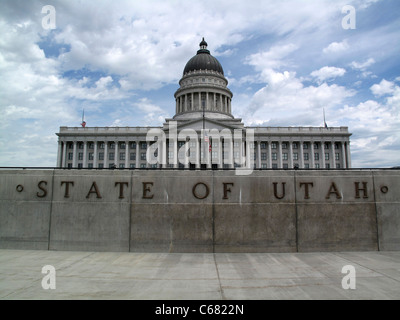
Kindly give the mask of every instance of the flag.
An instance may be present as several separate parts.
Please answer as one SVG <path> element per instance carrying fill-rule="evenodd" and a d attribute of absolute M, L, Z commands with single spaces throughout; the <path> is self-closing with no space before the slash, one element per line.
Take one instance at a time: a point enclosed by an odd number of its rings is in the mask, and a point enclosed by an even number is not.
<path fill-rule="evenodd" d="M 82 117 L 82 121 L 81 125 L 84 129 L 86 125 L 86 122 L 84 120 L 84 108 L 83 110 Z"/>

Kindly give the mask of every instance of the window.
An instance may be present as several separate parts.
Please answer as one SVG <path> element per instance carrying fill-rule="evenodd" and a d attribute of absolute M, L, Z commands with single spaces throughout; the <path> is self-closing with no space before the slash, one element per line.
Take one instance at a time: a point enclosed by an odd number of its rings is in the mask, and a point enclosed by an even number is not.
<path fill-rule="evenodd" d="M 94 143 L 92 142 L 91 141 L 88 145 L 89 150 L 90 149 L 94 149 Z"/>
<path fill-rule="evenodd" d="M 324 149 L 329 149 L 329 146 L 326 142 L 324 145 Z"/>
<path fill-rule="evenodd" d="M 141 163 L 140 168 L 146 168 L 146 164 L 142 164 Z"/>
<path fill-rule="evenodd" d="M 336 164 L 336 168 L 338 169 L 342 168 L 340 166 L 340 164 Z"/>
<path fill-rule="evenodd" d="M 326 169 L 330 169 L 330 164 L 326 164 Z"/>
<path fill-rule="evenodd" d="M 73 149 L 73 143 L 69 143 L 68 146 L 69 149 Z"/>
<path fill-rule="evenodd" d="M 93 168 L 93 163 L 89 163 L 88 166 L 88 168 L 91 168 L 89 169 Z"/>
<path fill-rule="evenodd" d="M 109 153 L 109 160 L 114 160 L 114 153 Z"/>
<path fill-rule="evenodd" d="M 125 160 L 125 152 L 121 152 L 120 155 L 119 159 L 121 160 Z"/>
<path fill-rule="evenodd" d="M 78 163 L 78 167 L 79 169 L 83 168 L 83 167 L 82 163 Z"/>
<path fill-rule="evenodd" d="M 340 154 L 339 153 L 335 153 L 335 160 L 340 160 Z"/>
<path fill-rule="evenodd" d="M 265 142 L 261 142 L 260 144 L 260 148 L 262 149 L 266 149 L 267 146 Z"/>
<path fill-rule="evenodd" d="M 99 153 L 99 160 L 104 160 L 104 153 Z"/>
<path fill-rule="evenodd" d="M 99 163 L 98 166 L 98 168 L 104 168 L 104 167 L 103 163 Z"/>
<path fill-rule="evenodd" d="M 168 159 L 173 159 L 174 153 L 171 151 L 169 151 L 168 154 Z"/>
<path fill-rule="evenodd" d="M 303 149 L 308 149 L 308 143 L 303 143 Z"/>
<path fill-rule="evenodd" d="M 99 144 L 99 149 L 104 149 L 105 145 L 103 142 Z"/>
<path fill-rule="evenodd" d="M 282 159 L 284 160 L 288 160 L 288 154 L 287 153 L 283 153 L 282 156 L 283 156 Z"/>
<path fill-rule="evenodd" d="M 212 151 L 212 158 L 214 159 L 218 159 L 218 152 L 216 151 Z"/>
<path fill-rule="evenodd" d="M 296 143 L 293 143 L 293 149 L 298 149 L 298 143 L 294 142 Z"/>
<path fill-rule="evenodd" d="M 272 164 L 272 169 L 277 169 L 278 168 L 277 164 Z"/>
<path fill-rule="evenodd" d="M 282 143 L 282 149 L 287 149 L 287 143 Z"/>
<path fill-rule="evenodd" d="M 130 146 L 132 149 L 136 149 L 136 142 L 132 142 L 131 141 Z"/>
<path fill-rule="evenodd" d="M 124 167 L 125 169 L 125 165 L 123 164 L 119 164 L 119 168 L 123 169 Z"/>
<path fill-rule="evenodd" d="M 273 149 L 277 149 L 277 143 L 273 142 L 271 144 L 271 148 Z"/>
<path fill-rule="evenodd" d="M 130 164 L 130 168 L 136 168 L 136 165 L 134 164 Z"/>
<path fill-rule="evenodd" d="M 320 168 L 319 163 L 316 163 L 315 166 L 316 169 L 319 169 Z"/>
<path fill-rule="evenodd" d="M 130 160 L 136 160 L 136 153 L 130 153 Z"/>
<path fill-rule="evenodd" d="M 272 160 L 277 160 L 277 153 L 272 153 Z"/>
<path fill-rule="evenodd" d="M 141 160 L 146 160 L 146 153 L 141 153 Z"/>
<path fill-rule="evenodd" d="M 309 169 L 309 164 L 305 164 L 304 167 L 305 169 Z"/>
<path fill-rule="evenodd" d="M 319 149 L 319 144 L 318 143 L 314 143 L 314 149 Z"/>
<path fill-rule="evenodd" d="M 317 160 L 318 162 L 319 158 L 319 153 L 315 153 L 314 156 L 314 160 Z"/>
<path fill-rule="evenodd" d="M 304 160 L 309 160 L 309 154 L 308 153 L 304 153 Z"/>
<path fill-rule="evenodd" d="M 125 143 L 121 143 L 120 145 L 120 149 L 126 149 L 126 144 Z"/>
<path fill-rule="evenodd" d="M 261 160 L 267 160 L 267 153 L 261 153 Z"/>
<path fill-rule="evenodd" d="M 68 160 L 73 160 L 73 153 L 68 153 Z"/>
<path fill-rule="evenodd" d="M 93 160 L 94 158 L 93 153 L 89 153 L 89 157 L 88 158 L 89 160 Z"/>
<path fill-rule="evenodd" d="M 337 143 L 335 143 L 335 149 L 339 149 L 339 144 Z"/>
<path fill-rule="evenodd" d="M 115 143 L 110 143 L 110 149 L 115 149 Z"/>
<path fill-rule="evenodd" d="M 283 169 L 288 169 L 288 164 L 284 163 L 286 164 L 283 164 Z"/>
<path fill-rule="evenodd" d="M 82 143 L 78 143 L 78 147 L 79 149 L 83 149 L 84 148 L 84 144 Z"/>
<path fill-rule="evenodd" d="M 267 164 L 263 163 L 262 165 L 261 163 L 261 168 L 263 169 L 267 169 Z"/>
<path fill-rule="evenodd" d="M 71 169 L 72 168 L 72 164 L 70 163 L 68 163 L 68 169 Z"/>
<path fill-rule="evenodd" d="M 147 149 L 147 143 L 145 142 L 141 142 L 141 149 Z"/>
<path fill-rule="evenodd" d="M 298 160 L 298 153 L 294 153 L 293 156 L 293 160 Z"/>
<path fill-rule="evenodd" d="M 329 160 L 329 153 L 325 153 L 325 160 Z"/>
<path fill-rule="evenodd" d="M 78 153 L 78 160 L 83 160 L 83 153 Z"/>

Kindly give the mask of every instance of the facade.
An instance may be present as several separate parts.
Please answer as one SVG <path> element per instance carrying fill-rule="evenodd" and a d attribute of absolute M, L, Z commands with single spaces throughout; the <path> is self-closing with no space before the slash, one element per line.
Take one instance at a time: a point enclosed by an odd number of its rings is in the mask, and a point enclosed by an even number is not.
<path fill-rule="evenodd" d="M 176 113 L 172 119 L 167 119 L 161 127 L 60 127 L 58 145 L 57 167 L 66 168 L 210 168 L 217 169 L 243 167 L 259 169 L 290 169 L 294 168 L 321 169 L 351 168 L 350 139 L 351 134 L 346 127 L 246 127 L 241 119 L 233 117 L 231 109 L 232 92 L 227 88 L 228 82 L 224 75 L 223 68 L 217 59 L 211 55 L 204 38 L 196 55 L 187 62 L 178 89 L 175 93 Z"/>

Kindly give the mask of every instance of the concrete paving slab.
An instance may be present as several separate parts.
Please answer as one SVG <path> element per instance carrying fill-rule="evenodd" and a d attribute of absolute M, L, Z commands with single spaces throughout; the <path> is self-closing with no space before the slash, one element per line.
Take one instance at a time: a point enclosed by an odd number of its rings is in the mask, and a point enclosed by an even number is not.
<path fill-rule="evenodd" d="M 400 299 L 400 252 L 347 252 L 325 253 L 174 253 L 133 253 L 99 252 L 46 251 L 34 250 L 0 250 L 0 300 L 31 299 L 118 299 L 159 300 L 232 300 L 303 299 Z M 341 273 L 344 265 L 353 265 L 356 273 L 356 289 L 342 289 L 342 280 L 347 274 Z M 44 265 L 52 265 L 55 269 L 56 288 L 45 290 L 42 286 L 42 279 L 48 275 L 41 272 Z"/>

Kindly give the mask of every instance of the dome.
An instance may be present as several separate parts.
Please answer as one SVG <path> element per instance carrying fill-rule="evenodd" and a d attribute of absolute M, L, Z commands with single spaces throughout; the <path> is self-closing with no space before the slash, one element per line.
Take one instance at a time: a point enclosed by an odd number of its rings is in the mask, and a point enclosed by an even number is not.
<path fill-rule="evenodd" d="M 207 50 L 207 44 L 203 38 L 202 42 L 200 44 L 200 50 L 197 51 L 197 54 L 188 61 L 184 69 L 183 74 L 193 71 L 198 70 L 204 70 L 215 71 L 224 75 L 223 69 L 221 65 L 217 59 L 211 55 L 209 50 Z"/>

